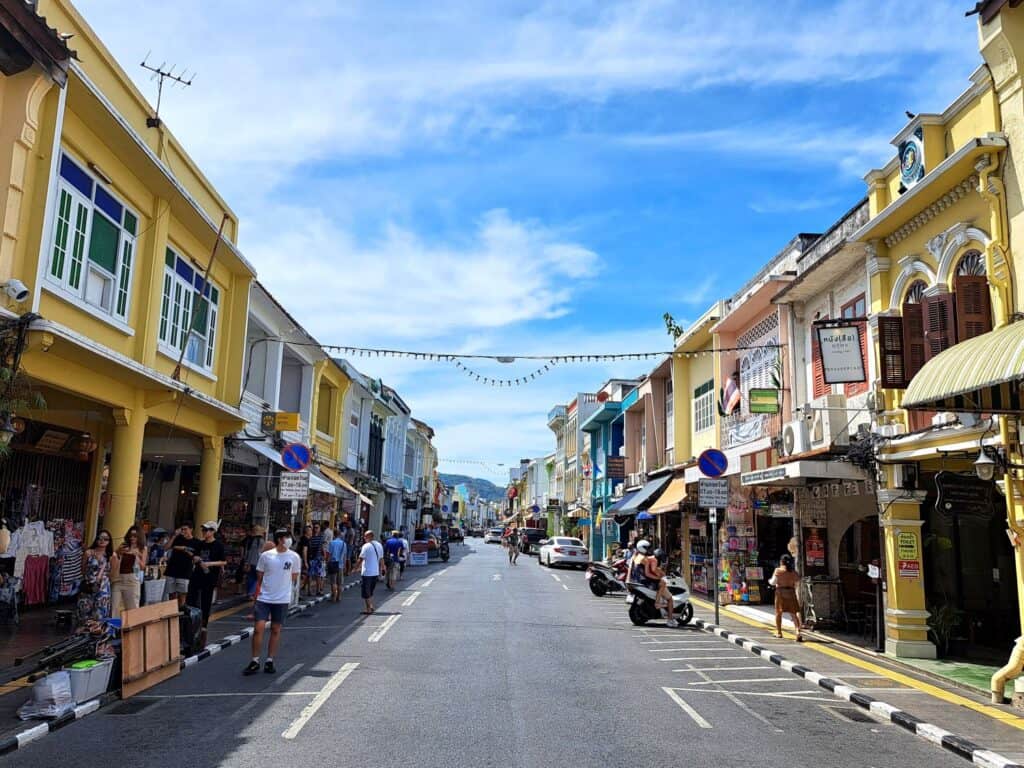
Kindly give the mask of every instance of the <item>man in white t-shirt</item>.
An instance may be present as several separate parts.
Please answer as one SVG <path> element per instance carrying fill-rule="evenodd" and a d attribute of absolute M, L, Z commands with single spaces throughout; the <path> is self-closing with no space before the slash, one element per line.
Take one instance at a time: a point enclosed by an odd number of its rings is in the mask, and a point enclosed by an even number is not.
<path fill-rule="evenodd" d="M 375 610 L 372 599 L 378 578 L 384 575 L 385 570 L 383 546 L 378 542 L 374 541 L 374 532 L 368 529 L 364 534 L 364 543 L 360 551 L 358 562 L 361 575 L 361 592 L 364 603 L 364 614 L 372 614 Z"/>
<path fill-rule="evenodd" d="M 256 567 L 257 575 L 254 632 L 252 638 L 252 661 L 242 672 L 246 675 L 252 675 L 259 671 L 263 637 L 268 620 L 272 623 L 267 655 L 263 667 L 265 674 L 275 673 L 274 657 L 279 646 L 281 630 L 291 601 L 292 592 L 301 575 L 302 561 L 298 554 L 290 549 L 291 542 L 287 529 L 274 532 L 274 548 L 264 551 L 260 556 Z"/>

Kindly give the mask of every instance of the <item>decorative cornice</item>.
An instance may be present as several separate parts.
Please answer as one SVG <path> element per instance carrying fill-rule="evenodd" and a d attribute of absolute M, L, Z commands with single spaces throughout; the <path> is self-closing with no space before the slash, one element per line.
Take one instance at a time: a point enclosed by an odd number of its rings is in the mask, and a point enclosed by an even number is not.
<path fill-rule="evenodd" d="M 869 257 L 867 263 L 867 271 L 869 279 L 879 274 L 888 273 L 891 266 L 891 259 L 888 257 L 880 256 L 873 254 L 869 250 Z M 872 248 L 869 244 L 868 248 Z"/>
<path fill-rule="evenodd" d="M 927 207 L 890 235 L 883 240 L 887 246 L 892 247 L 905 239 L 950 207 L 973 191 L 977 189 L 979 178 L 975 173 L 956 185 L 936 201 Z"/>

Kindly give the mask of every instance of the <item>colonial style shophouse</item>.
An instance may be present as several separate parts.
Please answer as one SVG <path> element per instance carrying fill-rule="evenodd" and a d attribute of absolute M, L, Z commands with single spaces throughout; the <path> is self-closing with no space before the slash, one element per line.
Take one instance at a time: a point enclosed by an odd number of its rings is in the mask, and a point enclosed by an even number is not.
<path fill-rule="evenodd" d="M 556 405 L 549 412 L 547 418 L 547 426 L 554 433 L 555 441 L 554 461 L 548 496 L 548 512 L 550 519 L 549 523 L 551 532 L 561 532 L 561 518 L 564 513 L 566 496 L 565 491 L 566 456 L 565 428 L 567 409 L 565 405 Z"/>
<path fill-rule="evenodd" d="M 24 77 L 5 97 L 4 120 L 25 119 L 10 171 L 17 174 L 15 196 L 8 191 L 6 214 L 18 219 L 6 222 L 0 272 L 27 286 L 6 309 L 34 315 L 20 364 L 30 386 L 45 397 L 47 408 L 20 412 L 23 428 L 3 474 L 5 499 L 33 493 L 34 478 L 47 476 L 50 490 L 39 503 L 56 503 L 63 515 L 81 521 L 87 514 L 90 531 L 99 523 L 119 534 L 135 521 L 140 500 L 150 500 L 155 486 L 139 482 L 144 460 L 166 472 L 190 467 L 194 482 L 186 491 L 195 498 L 194 516 L 217 519 L 224 440 L 245 425 L 237 406 L 241 386 L 249 291 L 254 271 L 235 245 L 239 221 L 163 122 L 153 120 L 152 109 L 78 12 L 66 0 L 48 0 L 39 6 L 49 23 L 74 39 L 78 57 L 69 67 L 66 88 L 52 88 L 44 76 L 25 88 Z"/>

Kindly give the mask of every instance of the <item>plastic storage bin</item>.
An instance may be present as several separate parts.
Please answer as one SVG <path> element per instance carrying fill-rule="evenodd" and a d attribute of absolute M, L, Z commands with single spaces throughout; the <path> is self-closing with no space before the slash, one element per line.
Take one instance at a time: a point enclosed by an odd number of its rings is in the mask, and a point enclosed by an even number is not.
<path fill-rule="evenodd" d="M 146 580 L 143 584 L 145 600 L 145 604 L 149 605 L 163 601 L 165 588 L 165 578 Z"/>
<path fill-rule="evenodd" d="M 76 704 L 84 703 L 105 693 L 108 687 L 114 659 L 107 659 L 90 664 L 90 662 L 78 662 L 65 670 L 70 676 L 72 693 Z"/>

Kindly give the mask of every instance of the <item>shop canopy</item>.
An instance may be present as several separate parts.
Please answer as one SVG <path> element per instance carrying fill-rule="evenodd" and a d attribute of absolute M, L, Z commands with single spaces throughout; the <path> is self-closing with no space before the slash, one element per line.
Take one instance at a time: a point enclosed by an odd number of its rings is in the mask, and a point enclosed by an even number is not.
<path fill-rule="evenodd" d="M 740 474 L 740 482 L 742 486 L 766 485 L 803 485 L 805 480 L 828 480 L 843 481 L 868 479 L 865 471 L 849 462 L 832 460 L 801 460 Z"/>
<path fill-rule="evenodd" d="M 309 491 L 332 495 L 337 495 L 337 491 L 336 487 L 320 474 L 318 470 L 311 466 L 308 470 L 309 474 Z"/>
<path fill-rule="evenodd" d="M 1024 377 L 1024 322 L 1016 322 L 961 342 L 945 350 L 928 361 L 912 379 L 900 405 L 907 409 L 994 413 L 1009 413 L 1023 411 L 1020 390 L 1021 381 Z"/>
<path fill-rule="evenodd" d="M 615 515 L 626 504 L 635 496 L 639 493 L 641 489 L 638 489 L 627 493 L 608 508 L 607 514 Z"/>
<path fill-rule="evenodd" d="M 654 504 L 650 507 L 649 511 L 654 515 L 658 515 L 667 512 L 677 510 L 680 503 L 685 499 L 687 494 L 686 487 L 686 480 L 682 477 L 677 477 L 672 479 L 668 486 Z"/>
<path fill-rule="evenodd" d="M 348 481 L 338 472 L 332 468 L 321 465 L 319 469 L 327 478 L 342 488 L 352 493 L 363 502 L 371 505 L 374 503 L 368 497 L 361 493 Z"/>
<path fill-rule="evenodd" d="M 616 520 L 621 524 L 626 519 L 635 515 L 640 511 L 648 508 L 661 493 L 668 484 L 671 478 L 668 474 L 661 477 L 650 480 L 625 503 L 616 511 Z"/>

